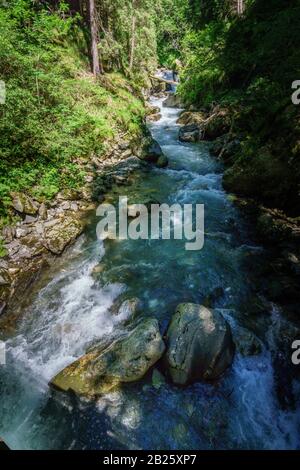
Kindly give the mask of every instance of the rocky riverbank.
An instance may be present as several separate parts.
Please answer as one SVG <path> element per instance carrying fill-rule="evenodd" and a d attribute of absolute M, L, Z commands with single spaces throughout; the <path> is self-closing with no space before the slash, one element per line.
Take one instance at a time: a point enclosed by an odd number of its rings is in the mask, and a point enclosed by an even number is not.
<path fill-rule="evenodd" d="M 43 271 L 54 263 L 56 258 L 62 254 L 66 248 L 72 244 L 84 230 L 91 211 L 95 209 L 96 205 L 104 200 L 105 194 L 113 184 L 125 184 L 135 167 L 132 161 L 154 164 L 161 168 L 167 166 L 168 162 L 158 143 L 154 141 L 145 125 L 139 139 L 129 140 L 124 136 L 119 136 L 111 145 L 107 153 L 100 158 L 93 156 L 88 163 L 82 163 L 82 168 L 86 174 L 84 187 L 79 190 L 66 189 L 58 193 L 52 201 L 47 203 L 42 203 L 23 193 L 11 193 L 12 208 L 19 221 L 14 225 L 4 227 L 1 234 L 6 255 L 0 259 L 0 323 L 2 328 L 13 325 L 21 310 L 28 291 L 38 279 Z M 149 105 L 147 111 L 149 115 L 155 115 L 156 110 Z M 132 162 L 127 168 L 119 166 L 126 161 Z"/>

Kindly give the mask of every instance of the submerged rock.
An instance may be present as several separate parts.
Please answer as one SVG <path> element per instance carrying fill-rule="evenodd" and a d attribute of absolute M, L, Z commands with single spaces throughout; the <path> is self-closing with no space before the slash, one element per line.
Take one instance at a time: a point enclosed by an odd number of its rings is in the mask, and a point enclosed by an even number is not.
<path fill-rule="evenodd" d="M 160 145 L 157 141 L 153 140 L 152 144 L 149 147 L 147 151 L 147 155 L 145 157 L 146 160 L 149 161 L 156 163 L 158 160 L 163 154 L 163 152 Z"/>
<path fill-rule="evenodd" d="M 170 377 L 174 383 L 184 385 L 202 380 L 212 380 L 217 378 L 232 364 L 234 353 L 234 345 L 230 327 L 221 314 L 198 304 L 186 303 L 178 306 L 175 314 L 172 319 L 167 332 L 167 351 L 164 360 L 166 368 Z"/>
<path fill-rule="evenodd" d="M 55 377 L 53 379 L 50 384 L 55 388 L 61 391 L 72 391 L 79 395 L 83 395 L 91 397 L 111 391 L 124 383 L 134 382 L 140 380 L 147 372 L 161 357 L 165 349 L 165 346 L 160 334 L 157 320 L 153 319 L 147 319 L 141 323 L 125 337 L 115 341 L 107 347 L 103 346 L 97 347 L 67 367 Z"/>

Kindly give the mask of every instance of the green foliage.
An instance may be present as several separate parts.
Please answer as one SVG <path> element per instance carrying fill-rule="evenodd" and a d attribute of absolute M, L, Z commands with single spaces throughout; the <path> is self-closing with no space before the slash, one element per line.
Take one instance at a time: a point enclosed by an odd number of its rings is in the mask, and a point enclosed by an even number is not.
<path fill-rule="evenodd" d="M 186 102 L 208 107 L 215 102 L 230 107 L 234 114 L 232 134 L 242 141 L 241 151 L 229 162 L 233 166 L 227 170 L 224 181 L 227 188 L 252 197 L 256 197 L 267 204 L 283 208 L 293 214 L 298 214 L 300 209 L 299 185 L 300 179 L 300 159 L 299 142 L 300 138 L 299 117 L 299 108 L 291 104 L 292 82 L 300 77 L 300 51 L 298 44 L 300 17 L 300 0 L 271 0 L 267 2 L 263 0 L 249 0 L 244 15 L 240 17 L 235 14 L 230 1 L 190 0 L 187 18 L 192 26 L 181 42 L 184 71 L 179 92 Z"/>
<path fill-rule="evenodd" d="M 144 110 L 140 101 L 133 96 L 131 85 L 119 74 L 109 74 L 101 84 L 96 82 L 89 71 L 88 53 L 82 54 L 84 41 L 77 17 L 64 17 L 63 12 L 67 7 L 63 2 L 57 11 L 50 13 L 47 8 L 34 8 L 35 2 L 20 0 L 9 1 L 9 7 L 0 9 L 0 79 L 5 81 L 7 93 L 6 105 L 0 105 L 0 218 L 7 216 L 10 199 L 9 192 L 26 190 L 41 200 L 51 199 L 61 187 L 81 187 L 85 178 L 81 163 L 94 154 L 101 155 L 109 141 L 120 132 L 131 132 L 135 137 L 138 133 Z"/>

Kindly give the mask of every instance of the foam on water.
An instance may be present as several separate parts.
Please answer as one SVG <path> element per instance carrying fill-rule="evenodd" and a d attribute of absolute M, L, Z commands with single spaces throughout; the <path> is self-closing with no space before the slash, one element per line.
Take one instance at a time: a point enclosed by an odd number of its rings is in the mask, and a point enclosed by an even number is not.
<path fill-rule="evenodd" d="M 7 353 L 20 365 L 47 381 L 63 368 L 84 353 L 87 347 L 94 341 L 112 333 L 115 326 L 122 320 L 124 315 L 119 316 L 110 314 L 109 310 L 115 300 L 125 289 L 124 285 L 118 284 L 99 286 L 92 274 L 93 270 L 100 260 L 104 253 L 102 247 L 102 253 L 97 257 L 95 250 L 90 254 L 89 259 L 82 259 L 76 262 L 65 272 L 59 274 L 41 291 L 22 324 L 20 334 L 7 342 Z"/>

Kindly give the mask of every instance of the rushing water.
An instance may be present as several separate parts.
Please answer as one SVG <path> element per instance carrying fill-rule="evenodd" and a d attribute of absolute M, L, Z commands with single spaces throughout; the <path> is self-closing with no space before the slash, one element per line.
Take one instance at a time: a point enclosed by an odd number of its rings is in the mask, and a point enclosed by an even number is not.
<path fill-rule="evenodd" d="M 117 199 L 118 195 L 127 195 L 131 201 L 138 203 L 150 197 L 161 202 L 205 203 L 205 245 L 201 251 L 186 251 L 181 240 L 111 241 L 102 244 L 96 240 L 94 219 L 83 237 L 62 258 L 58 266 L 47 274 L 48 280 L 25 312 L 14 336 L 6 341 L 7 365 L 0 367 L 0 434 L 13 449 L 135 449 L 201 449 L 260 448 L 287 449 L 300 447 L 299 384 L 292 378 L 284 388 L 286 395 L 296 397 L 294 403 L 283 408 L 278 395 L 278 379 L 280 373 L 274 360 L 280 345 L 282 331 L 290 326 L 275 305 L 269 305 L 254 314 L 251 305 L 257 301 L 254 285 L 259 281 L 259 266 L 263 259 L 263 250 L 249 239 L 249 227 L 221 187 L 222 167 L 210 156 L 207 144 L 183 144 L 178 141 L 177 118 L 180 110 L 162 107 L 162 119 L 150 126 L 153 136 L 158 140 L 170 161 L 167 170 L 140 166 L 135 172 L 130 185 L 113 188 L 110 199 Z M 234 330 L 238 324 L 251 328 L 262 340 L 262 351 L 260 355 L 244 358 L 237 353 L 232 367 L 217 384 L 198 384 L 185 388 L 178 388 L 167 383 L 157 386 L 152 383 L 151 372 L 142 382 L 125 386 L 119 391 L 111 393 L 92 403 L 51 393 L 47 383 L 52 376 L 83 353 L 96 340 L 117 335 L 128 328 L 126 312 L 116 315 L 109 309 L 118 301 L 138 296 L 143 303 L 143 315 L 158 318 L 163 333 L 177 304 L 186 301 L 202 303 L 208 296 L 229 321 Z M 161 100 L 154 100 L 153 104 L 161 106 Z M 100 263 L 101 269 L 93 269 Z"/>

